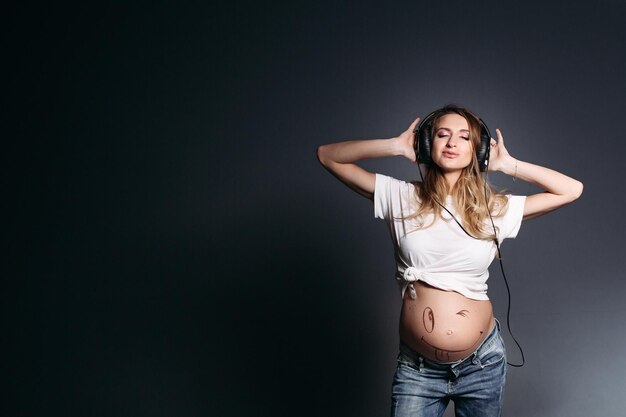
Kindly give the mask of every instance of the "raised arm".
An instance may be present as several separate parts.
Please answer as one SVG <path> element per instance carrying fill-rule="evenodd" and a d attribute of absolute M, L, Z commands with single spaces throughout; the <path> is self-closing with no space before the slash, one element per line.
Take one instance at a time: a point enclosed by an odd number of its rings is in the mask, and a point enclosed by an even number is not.
<path fill-rule="evenodd" d="M 543 215 L 559 208 L 577 199 L 582 194 L 583 186 L 581 182 L 554 170 L 518 160 L 510 156 L 504 145 L 502 135 L 499 129 L 496 129 L 498 143 L 492 140 L 489 167 L 489 171 L 499 171 L 503 173 L 537 185 L 545 190 L 544 192 L 528 196 L 525 203 L 524 216 L 525 220 Z"/>
<path fill-rule="evenodd" d="M 395 156 L 403 156 L 415 163 L 416 158 L 413 145 L 414 139 L 413 130 L 419 121 L 418 117 L 406 131 L 394 138 L 344 141 L 330 144 L 322 145 L 317 148 L 317 156 L 320 163 L 330 172 L 341 181 L 359 194 L 371 199 L 373 198 L 375 186 L 375 174 L 368 171 L 355 164 L 359 160 L 382 157 Z"/>

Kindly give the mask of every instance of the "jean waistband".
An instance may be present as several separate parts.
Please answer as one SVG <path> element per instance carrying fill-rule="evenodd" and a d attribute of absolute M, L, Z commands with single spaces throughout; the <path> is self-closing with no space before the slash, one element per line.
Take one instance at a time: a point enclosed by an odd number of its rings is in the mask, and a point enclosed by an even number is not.
<path fill-rule="evenodd" d="M 422 361 L 427 363 L 431 366 L 435 368 L 447 369 L 456 367 L 467 361 L 473 360 L 476 356 L 480 356 L 482 351 L 489 348 L 497 336 L 500 330 L 500 324 L 496 318 L 494 326 L 487 337 L 476 350 L 465 358 L 459 360 L 454 362 L 444 362 L 446 363 L 432 361 L 423 356 L 419 353 L 415 351 L 404 342 L 400 341 L 400 352 L 405 355 L 417 364 Z"/>

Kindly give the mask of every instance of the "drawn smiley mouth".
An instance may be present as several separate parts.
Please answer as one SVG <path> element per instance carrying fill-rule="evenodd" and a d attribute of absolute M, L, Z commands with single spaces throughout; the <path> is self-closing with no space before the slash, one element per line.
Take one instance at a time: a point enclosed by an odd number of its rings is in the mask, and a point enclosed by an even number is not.
<path fill-rule="evenodd" d="M 442 349 L 438 347 L 431 344 L 425 340 L 423 336 L 421 337 L 421 341 L 435 351 L 435 358 L 440 361 L 450 360 L 450 355 L 454 353 L 459 353 L 470 349 L 474 346 L 478 344 L 481 339 L 484 332 L 480 330 L 480 333 L 476 341 L 467 348 L 463 349 L 455 350 L 450 350 Z"/>

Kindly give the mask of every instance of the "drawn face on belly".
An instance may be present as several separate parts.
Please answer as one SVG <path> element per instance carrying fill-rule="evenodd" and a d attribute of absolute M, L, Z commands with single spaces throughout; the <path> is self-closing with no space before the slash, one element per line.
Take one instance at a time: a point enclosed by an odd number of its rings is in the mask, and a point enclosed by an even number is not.
<path fill-rule="evenodd" d="M 438 343 L 429 342 L 424 335 L 421 338 L 422 343 L 434 350 L 434 355 L 437 360 L 442 361 L 449 361 L 451 355 L 458 354 L 476 347 L 483 337 L 484 331 L 478 331 L 477 335 L 471 339 L 467 346 L 463 347 L 458 345 L 459 338 L 454 329 L 456 328 L 463 329 L 467 324 L 462 321 L 467 320 L 471 313 L 465 309 L 459 311 L 451 317 L 446 316 L 443 324 L 438 327 L 436 322 L 435 313 L 431 307 L 426 307 L 423 312 L 423 323 L 424 329 L 430 336 L 427 338 L 439 341 L 443 341 L 449 348 L 438 347 Z M 466 341 L 470 335 L 464 334 L 460 338 Z"/>

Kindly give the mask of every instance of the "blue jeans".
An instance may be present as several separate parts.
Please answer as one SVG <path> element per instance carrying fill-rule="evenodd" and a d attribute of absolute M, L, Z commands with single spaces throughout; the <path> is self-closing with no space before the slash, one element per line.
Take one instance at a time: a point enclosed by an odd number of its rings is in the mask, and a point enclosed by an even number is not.
<path fill-rule="evenodd" d="M 441 417 L 451 399 L 455 405 L 455 416 L 460 417 L 496 417 L 501 415 L 507 366 L 505 347 L 501 336 L 499 323 L 497 322 L 493 330 L 477 350 L 467 358 L 451 364 L 441 364 L 428 360 L 401 342 L 397 368 L 393 380 L 391 417 Z"/>

